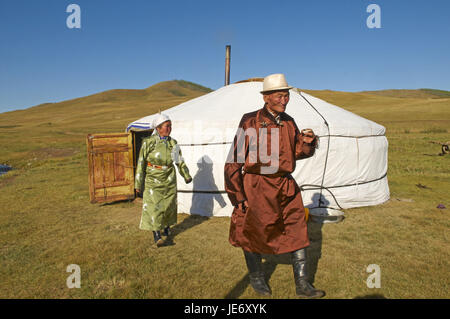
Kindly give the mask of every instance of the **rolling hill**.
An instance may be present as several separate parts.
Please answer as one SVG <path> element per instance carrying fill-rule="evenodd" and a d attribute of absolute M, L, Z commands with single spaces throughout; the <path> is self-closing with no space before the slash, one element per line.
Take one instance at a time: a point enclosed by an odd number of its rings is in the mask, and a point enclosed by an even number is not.
<path fill-rule="evenodd" d="M 7 112 L 0 115 L 0 127 L 12 122 L 16 125 L 63 127 L 67 130 L 75 129 L 76 131 L 89 129 L 94 130 L 117 130 L 122 131 L 128 123 L 143 116 L 167 109 L 186 100 L 191 99 L 212 91 L 211 89 L 202 86 L 191 82 L 180 80 L 172 80 L 158 83 L 145 89 L 114 89 L 83 97 L 68 100 L 56 103 L 45 103 L 22 110 Z"/>
<path fill-rule="evenodd" d="M 411 90 L 403 89 L 386 90 L 372 91 L 363 91 L 360 93 L 365 93 L 388 97 L 407 98 L 430 98 L 434 99 L 445 98 L 450 98 L 450 91 L 431 89 L 422 88 L 422 89 Z"/>

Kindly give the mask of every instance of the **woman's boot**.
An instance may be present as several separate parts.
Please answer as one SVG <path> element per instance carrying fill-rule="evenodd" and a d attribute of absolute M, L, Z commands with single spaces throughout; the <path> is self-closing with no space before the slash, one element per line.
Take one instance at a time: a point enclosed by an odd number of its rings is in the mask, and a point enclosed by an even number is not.
<path fill-rule="evenodd" d="M 159 231 L 153 231 L 154 241 L 155 242 L 157 247 L 162 247 L 160 246 L 164 245 L 164 241 L 161 236 L 161 232 Z"/>
<path fill-rule="evenodd" d="M 243 250 L 247 266 L 249 273 L 250 283 L 254 290 L 258 293 L 262 295 L 271 295 L 270 289 L 265 281 L 264 274 L 261 261 L 262 259 L 260 254 L 248 252 Z"/>
<path fill-rule="evenodd" d="M 319 298 L 324 296 L 325 292 L 321 290 L 316 290 L 308 281 L 306 267 L 306 248 L 301 249 L 291 253 L 291 259 L 293 267 L 294 276 L 296 288 L 296 293 L 298 297 L 305 298 Z"/>
<path fill-rule="evenodd" d="M 171 235 L 171 231 L 169 226 L 168 226 L 164 228 L 162 235 L 167 237 Z"/>

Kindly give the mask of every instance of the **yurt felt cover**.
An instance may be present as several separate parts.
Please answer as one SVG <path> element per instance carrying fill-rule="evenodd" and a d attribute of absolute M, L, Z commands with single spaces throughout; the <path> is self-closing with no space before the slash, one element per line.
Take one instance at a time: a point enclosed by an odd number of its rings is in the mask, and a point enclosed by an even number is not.
<path fill-rule="evenodd" d="M 317 207 L 348 208 L 381 204 L 389 199 L 389 189 L 387 179 L 388 155 L 388 145 L 384 127 L 376 123 L 305 93 L 292 89 L 288 106 L 285 112 L 294 118 L 299 129 L 310 128 L 319 136 L 319 147 L 313 157 L 297 161 L 297 166 L 292 175 L 301 187 L 304 204 L 310 208 Z M 193 183 L 186 185 L 182 178 L 178 178 L 178 211 L 182 212 L 210 216 L 230 216 L 233 208 L 224 189 L 224 165 L 235 134 L 242 115 L 260 109 L 264 104 L 261 93 L 262 82 L 245 82 L 228 85 L 210 93 L 183 103 L 163 112 L 172 119 L 172 137 L 176 139 L 181 148 L 183 156 L 193 178 Z M 127 131 L 133 130 L 137 131 L 152 129 L 151 124 L 155 115 L 150 115 L 129 124 Z"/>

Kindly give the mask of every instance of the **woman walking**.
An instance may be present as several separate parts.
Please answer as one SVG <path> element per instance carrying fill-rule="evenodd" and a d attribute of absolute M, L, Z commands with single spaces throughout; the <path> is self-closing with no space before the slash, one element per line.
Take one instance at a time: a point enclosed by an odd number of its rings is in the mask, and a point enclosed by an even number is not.
<path fill-rule="evenodd" d="M 153 231 L 154 241 L 159 248 L 165 243 L 161 236 L 170 236 L 170 226 L 177 224 L 177 186 L 175 169 L 173 164 L 177 165 L 179 173 L 184 179 L 187 184 L 192 181 L 188 168 L 182 159 L 180 150 L 176 140 L 170 137 L 172 127 L 171 121 L 167 115 L 159 114 L 153 122 L 153 128 L 155 128 L 155 133 L 151 136 L 143 139 L 136 170 L 135 183 L 136 192 L 143 195 L 143 207 L 140 225 L 140 229 Z"/>

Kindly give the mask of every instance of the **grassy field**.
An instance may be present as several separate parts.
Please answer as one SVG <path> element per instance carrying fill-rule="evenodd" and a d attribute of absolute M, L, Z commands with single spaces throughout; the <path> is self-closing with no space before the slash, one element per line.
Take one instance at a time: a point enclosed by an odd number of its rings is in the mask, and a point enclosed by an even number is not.
<path fill-rule="evenodd" d="M 164 82 L 144 90 L 112 90 L 87 97 L 0 114 L 0 164 L 8 164 L 15 169 L 0 177 L 0 298 L 259 298 L 249 285 L 242 251 L 228 244 L 229 217 L 209 218 L 179 213 L 179 222 L 174 228 L 173 244 L 159 249 L 153 247 L 151 234 L 138 229 L 142 202 L 123 202 L 107 205 L 89 204 L 88 173 L 85 139 L 88 133 L 122 132 L 129 123 L 136 119 L 206 93 L 208 89 L 183 81 Z M 450 251 L 449 227 L 450 223 L 450 155 L 439 157 L 440 147 L 430 141 L 450 141 L 450 98 L 440 91 L 438 97 L 434 91 L 419 92 L 391 91 L 386 94 L 370 92 L 354 93 L 304 90 L 309 93 L 384 125 L 389 142 L 389 180 L 391 200 L 383 205 L 345 210 L 346 220 L 337 224 L 308 223 L 312 244 L 309 250 L 312 273 L 316 287 L 326 290 L 328 298 L 450 298 L 450 281 L 448 275 Z M 264 265 L 274 298 L 296 298 L 292 270 L 286 255 L 265 259 Z M 81 270 L 81 288 L 69 289 L 66 284 L 69 264 L 78 264 Z M 381 288 L 368 288 L 366 267 L 375 263 L 381 268 Z M 438 204 L 444 204 L 447 209 L 437 209 Z"/>

